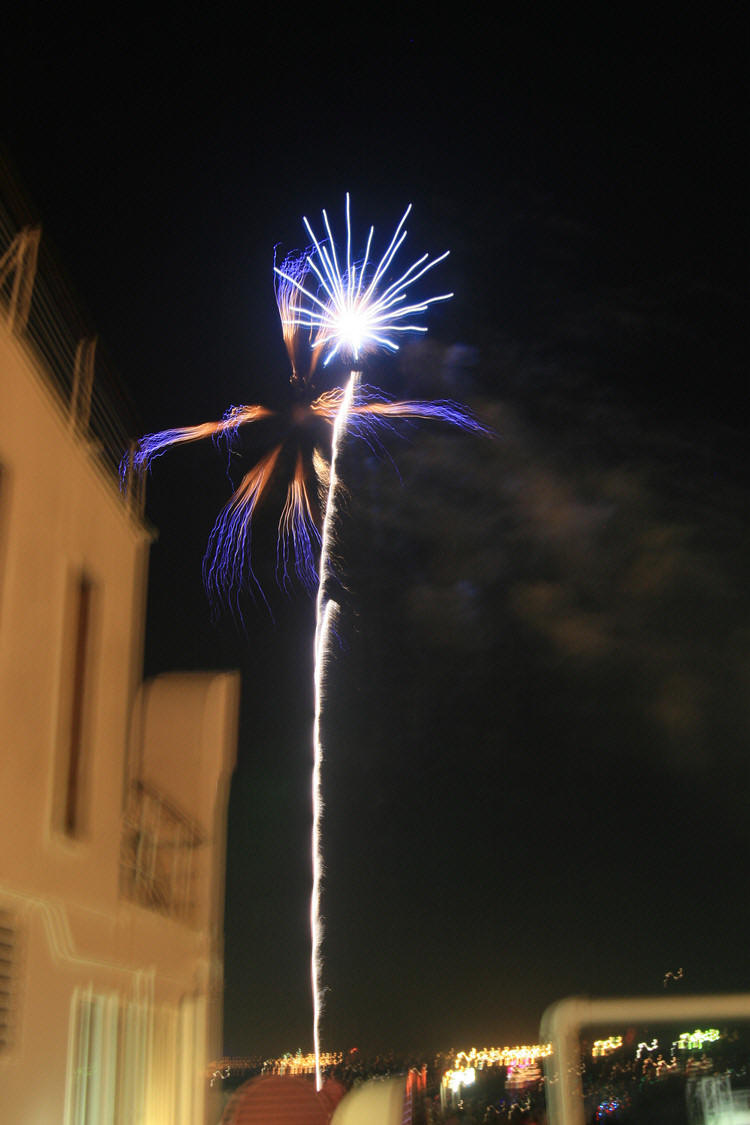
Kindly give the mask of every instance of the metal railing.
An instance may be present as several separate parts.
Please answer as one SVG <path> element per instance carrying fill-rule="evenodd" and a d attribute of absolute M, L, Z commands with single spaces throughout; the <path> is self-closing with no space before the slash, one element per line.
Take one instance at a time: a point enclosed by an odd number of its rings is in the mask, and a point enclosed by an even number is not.
<path fill-rule="evenodd" d="M 28 206 L 0 161 L 0 314 L 13 334 L 32 352 L 42 373 L 70 419 L 71 427 L 96 463 L 119 483 L 121 462 L 132 445 L 131 434 L 140 428 L 134 425 L 134 410 L 121 383 L 103 358 L 95 336 L 78 309 L 66 279 L 41 238 L 41 228 L 30 223 Z M 131 474 L 125 474 L 123 492 L 125 500 L 139 517 L 143 512 L 143 487 Z"/>
<path fill-rule="evenodd" d="M 141 781 L 132 784 L 123 819 L 120 862 L 120 888 L 122 897 L 163 914 L 188 922 L 193 920 L 195 913 L 194 887 L 196 876 L 195 851 L 206 844 L 206 838 L 194 822 L 153 787 Z"/>

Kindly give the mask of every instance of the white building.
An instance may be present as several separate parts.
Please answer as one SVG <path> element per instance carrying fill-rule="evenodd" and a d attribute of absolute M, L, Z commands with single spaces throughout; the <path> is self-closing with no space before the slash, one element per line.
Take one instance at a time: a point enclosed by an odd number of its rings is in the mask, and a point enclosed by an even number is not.
<path fill-rule="evenodd" d="M 140 683 L 149 536 L 137 497 L 120 493 L 115 466 L 121 438 L 93 377 L 94 344 L 77 341 L 60 318 L 43 270 L 36 270 L 39 232 L 14 228 L 0 205 L 0 1118 L 23 1125 L 213 1125 L 221 1113 L 206 1080 L 206 1064 L 221 1054 L 222 943 L 226 808 L 236 749 L 239 680 L 234 672 L 170 675 Z"/>

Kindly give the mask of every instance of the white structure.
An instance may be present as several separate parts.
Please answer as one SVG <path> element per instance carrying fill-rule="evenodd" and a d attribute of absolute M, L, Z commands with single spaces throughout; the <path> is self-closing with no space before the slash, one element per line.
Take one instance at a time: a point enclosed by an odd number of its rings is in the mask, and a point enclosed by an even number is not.
<path fill-rule="evenodd" d="M 690 1125 L 750 1125 L 750 1090 L 732 1090 L 729 1075 L 712 1075 L 698 1078 L 692 1088 L 688 1085 L 688 1117 Z"/>
<path fill-rule="evenodd" d="M 390 1077 L 386 1078 L 372 1078 L 349 1091 L 337 1106 L 331 1119 L 331 1125 L 411 1125 L 412 1119 L 411 1098 L 406 1091 L 406 1079 L 402 1077 Z"/>
<path fill-rule="evenodd" d="M 238 679 L 235 673 L 168 675 L 140 684 L 149 534 L 134 496 L 122 497 L 108 448 L 121 448 L 115 420 L 93 382 L 94 341 L 77 342 L 56 313 L 43 271 L 35 278 L 39 232 L 10 230 L 0 207 L 0 1117 L 27 1125 L 214 1125 L 221 1107 L 208 1104 L 207 1062 L 221 1054 L 222 944 L 225 824 L 229 782 L 236 751 Z"/>
<path fill-rule="evenodd" d="M 580 1059 L 580 1032 L 582 1028 L 600 1025 L 611 1027 L 698 1020 L 747 1021 L 750 1016 L 750 994 L 733 994 L 606 998 L 568 997 L 549 1006 L 542 1015 L 540 1038 L 552 1045 L 552 1050 L 545 1060 L 550 1125 L 585 1125 L 585 1118 Z M 721 1100 L 722 1085 L 710 1083 L 704 1087 L 701 1097 L 706 1125 L 744 1125 L 744 1094 L 738 1094 L 735 1105 L 728 1105 L 725 1116 Z"/>

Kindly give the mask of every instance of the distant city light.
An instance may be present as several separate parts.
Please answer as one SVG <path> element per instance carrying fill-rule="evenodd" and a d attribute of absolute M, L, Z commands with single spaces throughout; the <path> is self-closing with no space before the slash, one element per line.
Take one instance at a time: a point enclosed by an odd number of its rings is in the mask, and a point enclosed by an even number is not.
<path fill-rule="evenodd" d="M 592 1057 L 602 1057 L 622 1047 L 623 1041 L 621 1034 L 594 1041 L 592 1049 Z"/>
<path fill-rule="evenodd" d="M 676 1044 L 677 1050 L 701 1050 L 705 1043 L 718 1041 L 720 1037 L 720 1030 L 713 1028 L 703 1030 L 697 1029 L 693 1032 L 684 1032 L 678 1038 Z"/>
<path fill-rule="evenodd" d="M 451 1070 L 481 1069 L 493 1066 L 525 1066 L 544 1058 L 551 1054 L 552 1050 L 551 1044 L 537 1044 L 532 1045 L 474 1048 L 458 1052 L 454 1055 Z"/>
<path fill-rule="evenodd" d="M 478 1071 L 493 1067 L 507 1067 L 507 1080 L 509 1087 L 517 1087 L 542 1078 L 537 1063 L 552 1053 L 552 1044 L 533 1044 L 527 1045 L 475 1048 L 459 1051 L 454 1054 L 450 1068 L 444 1072 L 441 1083 L 443 1091 L 450 1091 L 455 1094 L 464 1086 L 472 1084 L 476 1081 Z"/>
<path fill-rule="evenodd" d="M 474 1084 L 476 1077 L 475 1069 L 470 1067 L 464 1069 L 446 1071 L 443 1081 L 453 1093 L 457 1093 L 462 1087 Z"/>
<path fill-rule="evenodd" d="M 303 1053 L 299 1051 L 293 1054 L 289 1053 L 275 1059 L 265 1060 L 263 1064 L 263 1072 L 279 1075 L 299 1075 L 314 1074 L 316 1070 L 316 1052 L 309 1052 Z M 319 1057 L 319 1065 L 324 1068 L 340 1065 L 343 1059 L 342 1052 L 322 1052 Z"/>
<path fill-rule="evenodd" d="M 250 1057 L 224 1057 L 210 1063 L 207 1072 L 210 1079 L 227 1078 L 232 1074 L 239 1074 L 249 1071 L 257 1071 L 265 1074 L 284 1075 L 304 1075 L 316 1073 L 315 1053 L 298 1051 L 288 1052 L 276 1058 L 264 1059 L 260 1056 Z M 341 1065 L 344 1057 L 342 1052 L 323 1052 L 320 1057 L 320 1064 L 326 1068 Z"/>
<path fill-rule="evenodd" d="M 609 1116 L 611 1116 L 617 1113 L 621 1105 L 620 1101 L 616 1099 L 610 1099 L 599 1104 L 596 1113 L 596 1120 L 604 1120 Z"/>

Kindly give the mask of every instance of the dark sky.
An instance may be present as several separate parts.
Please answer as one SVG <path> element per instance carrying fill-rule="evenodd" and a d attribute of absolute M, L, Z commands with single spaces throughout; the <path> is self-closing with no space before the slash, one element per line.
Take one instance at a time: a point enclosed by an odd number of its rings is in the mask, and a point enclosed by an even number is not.
<path fill-rule="evenodd" d="M 535 1039 L 543 1007 L 565 994 L 662 993 L 665 974 L 683 967 L 685 990 L 748 990 L 748 700 L 750 696 L 746 431 L 747 245 L 742 27 L 726 14 L 680 15 L 679 26 L 654 23 L 454 26 L 382 21 L 374 36 L 354 16 L 348 38 L 309 16 L 303 28 L 283 8 L 252 30 L 190 4 L 174 16 L 74 18 L 31 4 L 4 35 L 2 137 L 136 407 L 143 432 L 219 418 L 227 406 L 276 398 L 289 377 L 272 292 L 273 251 L 304 245 L 303 213 L 318 230 L 323 206 L 340 231 L 347 189 L 360 233 L 373 221 L 382 247 L 409 201 L 415 205 L 404 259 L 451 249 L 437 285 L 457 295 L 429 313 L 430 335 L 369 376 L 402 397 L 454 397 L 467 403 L 498 435 L 491 440 L 424 426 L 395 434 L 383 459 L 353 445 L 344 454 L 349 497 L 338 553 L 347 587 L 326 712 L 326 1046 L 420 1048 Z M 284 598 L 265 577 L 273 614 L 248 605 L 245 635 L 226 619 L 214 624 L 201 585 L 201 556 L 214 519 L 230 492 L 222 458 L 210 444 L 176 450 L 158 461 L 150 480 L 148 514 L 161 533 L 153 548 L 146 670 L 239 666 L 243 672 L 242 732 L 230 810 L 226 954 L 226 1052 L 273 1054 L 311 1045 L 308 955 L 310 725 L 313 605 L 301 595 Z"/>

